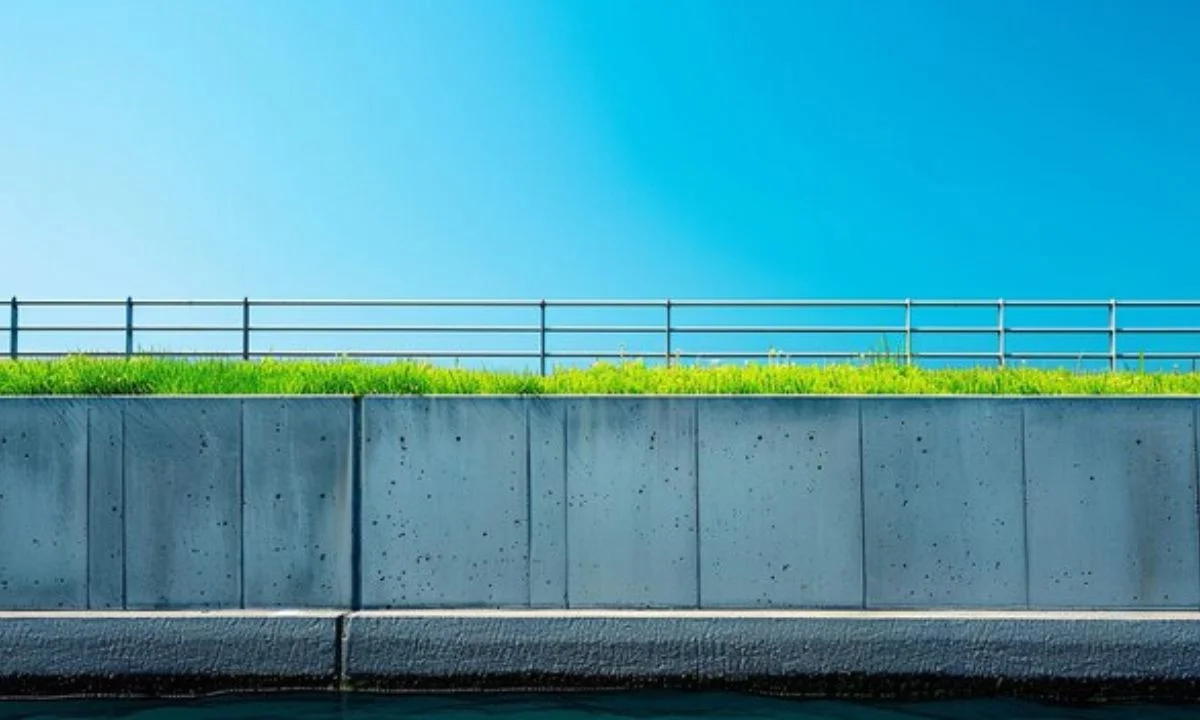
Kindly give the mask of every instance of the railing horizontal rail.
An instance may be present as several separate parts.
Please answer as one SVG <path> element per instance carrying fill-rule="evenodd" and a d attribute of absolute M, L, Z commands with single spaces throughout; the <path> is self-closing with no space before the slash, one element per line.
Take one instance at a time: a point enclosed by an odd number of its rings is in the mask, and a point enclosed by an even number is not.
<path fill-rule="evenodd" d="M 272 333 L 291 332 L 318 333 L 435 333 L 479 333 L 483 334 L 502 333 L 536 333 L 540 330 L 539 326 L 477 325 L 425 325 L 409 326 L 363 325 L 334 326 L 326 325 L 295 326 L 287 325 L 252 325 L 248 328 L 253 332 L 268 332 Z"/>
<path fill-rule="evenodd" d="M 715 334 L 720 333 L 760 334 L 777 333 L 844 334 L 866 333 L 881 334 L 903 332 L 905 327 L 885 326 L 779 326 L 763 325 L 739 327 L 735 326 L 682 326 L 672 325 L 671 329 L 673 333 Z"/>
<path fill-rule="evenodd" d="M 1063 335 L 1086 334 L 1108 334 L 1111 330 L 1107 328 L 1063 327 L 1044 327 L 1031 326 L 1027 327 L 1005 327 L 1004 332 L 1010 334 L 1036 334 Z"/>
<path fill-rule="evenodd" d="M 660 334 L 664 332 L 664 326 L 650 326 L 642 325 L 620 326 L 586 325 L 548 325 L 543 329 L 547 333 L 572 334 L 636 334 L 647 333 Z M 676 327 L 672 325 L 672 332 L 678 331 Z"/>
<path fill-rule="evenodd" d="M 1192 362 L 1200 360 L 1200 300 L 815 299 L 595 299 L 277 299 L 13 299 L 0 334 L 8 339 L 8 359 L 88 354 L 99 357 L 286 358 L 368 358 L 473 359 L 535 361 L 543 374 L 549 361 L 623 359 L 674 362 L 709 360 L 834 360 L 886 358 L 906 364 L 949 361 L 1006 365 L 1012 362 L 1047 361 L 1063 364 L 1102 361 L 1114 372 L 1120 362 Z M 329 312 L 404 313 L 375 322 L 331 320 Z M 585 322 L 579 311 L 606 311 L 615 319 L 637 313 L 635 322 Z M 97 333 L 123 339 L 123 350 L 95 347 Z M 123 311 L 124 319 L 86 320 L 109 308 Z M 324 338 L 339 336 L 354 347 L 323 348 Z M 241 318 L 215 322 L 212 313 L 238 310 Z M 184 343 L 202 345 L 202 338 L 236 347 L 172 347 Z M 757 337 L 771 337 L 781 348 L 756 347 Z M 138 338 L 169 345 L 141 349 Z M 800 316 L 767 316 L 773 311 L 796 311 Z M 483 313 L 506 310 L 491 323 Z M 1027 320 L 1035 310 L 1044 323 Z M 154 323 L 139 314 L 152 309 Z M 1080 308 L 1094 320 L 1080 321 Z M 279 315 L 302 315 L 289 321 Z"/>

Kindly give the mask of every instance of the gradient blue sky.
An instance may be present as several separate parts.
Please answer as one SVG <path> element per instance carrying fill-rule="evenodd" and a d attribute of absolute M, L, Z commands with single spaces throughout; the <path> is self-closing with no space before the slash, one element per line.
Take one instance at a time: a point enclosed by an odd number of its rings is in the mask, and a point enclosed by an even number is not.
<path fill-rule="evenodd" d="M 709 297 L 1179 297 L 1200 295 L 1200 3 L 1111 0 L 650 2 L 627 0 L 390 0 L 385 2 L 4 0 L 0 13 L 0 294 L 33 297 Z"/>

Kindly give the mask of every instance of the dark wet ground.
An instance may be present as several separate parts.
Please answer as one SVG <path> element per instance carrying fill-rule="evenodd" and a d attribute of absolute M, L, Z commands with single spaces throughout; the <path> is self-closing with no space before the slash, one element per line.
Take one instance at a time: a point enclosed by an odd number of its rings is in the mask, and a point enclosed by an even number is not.
<path fill-rule="evenodd" d="M 668 718 L 675 720 L 718 718 L 754 718 L 764 720 L 877 720 L 915 718 L 946 720 L 1041 720 L 1084 718 L 1090 720 L 1175 719 L 1200 718 L 1200 705 L 1174 705 L 1141 703 L 1078 707 L 1005 699 L 992 699 L 911 703 L 875 703 L 799 700 L 721 693 L 642 693 L 590 694 L 435 695 L 275 695 L 231 696 L 186 700 L 72 700 L 0 701 L 0 720 L 82 720 L 86 719 L 177 720 L 386 720 L 391 718 L 451 720 L 514 720 L 519 717 L 540 720 L 617 720 L 627 718 Z"/>

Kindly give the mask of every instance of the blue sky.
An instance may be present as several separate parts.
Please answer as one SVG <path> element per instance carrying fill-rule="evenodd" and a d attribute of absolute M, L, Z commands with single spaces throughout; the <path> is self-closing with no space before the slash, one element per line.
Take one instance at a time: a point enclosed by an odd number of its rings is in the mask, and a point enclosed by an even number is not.
<path fill-rule="evenodd" d="M 1184 0 L 999 0 L 656 2 L 625 0 L 390 0 L 377 2 L 6 0 L 0 8 L 0 295 L 31 297 L 307 297 L 796 298 L 855 297 L 1195 297 L 1200 251 L 1200 5 Z"/>

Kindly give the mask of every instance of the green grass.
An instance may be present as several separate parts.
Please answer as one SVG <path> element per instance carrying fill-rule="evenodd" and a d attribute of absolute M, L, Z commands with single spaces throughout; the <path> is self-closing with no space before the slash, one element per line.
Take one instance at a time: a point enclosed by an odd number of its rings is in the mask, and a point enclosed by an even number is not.
<path fill-rule="evenodd" d="M 137 358 L 129 360 L 74 357 L 54 361 L 0 360 L 0 395 L 335 394 L 793 394 L 874 394 L 1093 395 L 1152 394 L 1200 395 L 1200 373 L 1084 372 L 1019 368 L 1004 369 L 925 370 L 890 361 L 820 367 L 779 364 L 695 367 L 647 367 L 636 363 L 600 364 L 584 369 L 561 369 L 544 378 L 526 373 L 442 368 L 415 362 L 379 364 L 350 361 L 324 362 L 276 361 L 195 361 Z"/>

